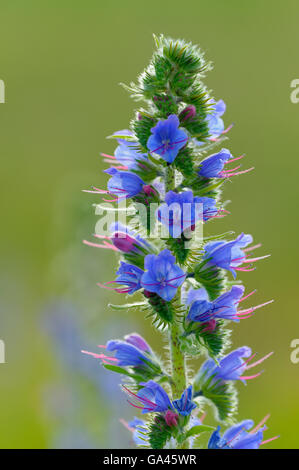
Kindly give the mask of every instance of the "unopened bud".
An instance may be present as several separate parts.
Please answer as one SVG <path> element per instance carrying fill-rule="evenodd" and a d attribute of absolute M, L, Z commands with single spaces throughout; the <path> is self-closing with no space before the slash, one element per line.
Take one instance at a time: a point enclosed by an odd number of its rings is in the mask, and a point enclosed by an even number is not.
<path fill-rule="evenodd" d="M 182 121 L 186 121 L 192 118 L 196 115 L 196 109 L 194 105 L 190 105 L 186 107 L 186 108 L 182 110 L 179 116 L 181 122 Z"/>
<path fill-rule="evenodd" d="M 135 248 L 136 240 L 129 235 L 123 232 L 116 232 L 112 235 L 111 240 L 113 244 L 113 245 L 121 251 L 125 253 L 127 253 L 135 250 Z"/>

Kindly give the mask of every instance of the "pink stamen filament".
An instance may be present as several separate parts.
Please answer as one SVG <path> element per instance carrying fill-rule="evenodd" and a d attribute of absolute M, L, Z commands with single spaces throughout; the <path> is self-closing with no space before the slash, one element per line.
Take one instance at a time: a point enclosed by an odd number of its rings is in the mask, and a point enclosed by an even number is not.
<path fill-rule="evenodd" d="M 244 256 L 237 258 L 232 259 L 231 262 L 233 263 L 237 261 L 241 261 L 242 259 L 242 263 L 246 258 L 245 254 Z"/>
<path fill-rule="evenodd" d="M 244 154 L 238 157 L 236 157 L 232 159 L 227 160 L 224 164 L 225 164 L 225 165 L 241 159 L 244 158 L 245 155 Z"/>
<path fill-rule="evenodd" d="M 129 426 L 127 422 L 123 419 L 121 419 L 123 418 L 119 419 L 119 421 L 126 429 L 130 431 L 134 431 L 134 429 Z"/>
<path fill-rule="evenodd" d="M 219 174 L 221 175 L 228 178 L 230 177 L 239 175 L 247 173 L 255 169 L 253 168 L 255 167 L 251 167 L 251 168 L 237 172 L 234 172 L 230 173 L 228 169 L 228 171 L 223 171 Z"/>
<path fill-rule="evenodd" d="M 94 358 L 103 359 L 101 358 L 106 357 L 102 354 L 99 354 L 91 352 L 85 350 L 81 350 L 82 353 L 93 356 Z"/>
<path fill-rule="evenodd" d="M 254 379 L 260 376 L 263 372 L 263 371 L 260 372 L 254 375 L 250 376 L 241 376 L 240 379 L 243 380 L 249 380 Z"/>
<path fill-rule="evenodd" d="M 116 165 L 118 166 L 112 165 L 111 168 L 116 168 L 114 169 L 126 171 L 128 170 L 128 167 L 123 165 Z"/>
<path fill-rule="evenodd" d="M 134 404 L 128 400 L 127 400 L 129 404 L 135 408 L 141 409 L 145 409 L 144 408 L 143 406 L 139 406 Z"/>
<path fill-rule="evenodd" d="M 250 272 L 255 270 L 257 268 L 253 267 L 253 268 L 238 267 L 233 268 L 237 271 L 246 272 Z"/>
<path fill-rule="evenodd" d="M 247 299 L 247 298 L 255 293 L 256 293 L 257 290 L 256 289 L 254 290 L 245 296 L 243 297 L 238 301 L 235 302 L 238 303 L 239 303 Z"/>
<path fill-rule="evenodd" d="M 241 367 L 243 367 L 245 365 L 256 356 L 256 353 L 253 354 L 248 358 L 247 359 L 242 361 L 241 364 L 240 364 L 231 370 L 231 372 L 232 372 L 240 368 Z"/>
<path fill-rule="evenodd" d="M 253 246 L 249 247 L 243 249 L 244 252 L 248 252 L 261 247 L 262 246 L 261 242 L 260 244 L 257 244 Z"/>
<path fill-rule="evenodd" d="M 92 186 L 92 188 L 95 192 L 96 191 L 103 193 L 108 193 L 108 191 L 107 190 L 103 190 L 94 186 Z"/>
<path fill-rule="evenodd" d="M 144 405 L 149 405 L 155 409 L 157 405 L 155 405 L 157 404 L 150 401 L 150 400 L 144 397 L 139 397 L 138 395 L 134 393 L 125 386 L 123 386 L 124 390 L 139 401 L 140 402 L 146 404 Z"/>
<path fill-rule="evenodd" d="M 246 428 L 241 428 L 235 436 L 225 443 L 225 445 L 228 445 L 232 443 L 235 439 L 239 437 L 239 436 L 245 429 Z"/>
<path fill-rule="evenodd" d="M 244 262 L 245 263 L 255 262 L 259 260 L 265 259 L 271 256 L 272 255 L 264 255 L 264 256 L 253 258 L 245 259 Z"/>
<path fill-rule="evenodd" d="M 253 434 L 259 430 L 265 423 L 270 417 L 270 414 L 267 414 L 261 421 L 254 429 L 250 431 L 250 434 Z"/>
<path fill-rule="evenodd" d="M 83 244 L 87 245 L 88 246 L 99 248 L 103 248 L 106 246 L 99 244 L 95 243 L 87 241 L 88 240 L 83 240 Z"/>
<path fill-rule="evenodd" d="M 96 238 L 110 240 L 111 238 L 111 237 L 103 235 L 97 234 L 96 233 L 92 235 Z"/>
<path fill-rule="evenodd" d="M 101 157 L 102 155 L 103 157 L 115 160 L 117 158 L 114 156 L 103 153 L 101 153 Z"/>
<path fill-rule="evenodd" d="M 114 288 L 107 286 L 109 285 L 100 284 L 102 283 L 97 283 L 98 286 L 102 288 L 104 288 L 108 290 L 114 291 L 118 293 L 129 293 L 131 289 L 129 287 L 125 288 Z M 110 281 L 113 282 L 115 281 Z"/>
<path fill-rule="evenodd" d="M 234 123 L 233 123 L 225 129 L 222 133 L 222 134 L 226 134 L 227 133 L 231 130 L 234 125 Z"/>
<path fill-rule="evenodd" d="M 119 198 L 109 199 L 103 199 L 104 202 L 110 202 L 108 203 L 112 202 L 115 202 L 125 199 L 125 197 L 122 198 L 118 197 Z"/>
<path fill-rule="evenodd" d="M 234 168 L 230 168 L 226 170 L 222 170 L 222 173 L 227 173 L 232 172 L 240 168 L 241 166 L 242 165 L 238 165 L 238 166 Z"/>
<path fill-rule="evenodd" d="M 119 249 L 115 246 L 114 245 L 109 243 L 106 241 L 103 242 L 103 243 L 106 247 L 115 251 L 119 251 Z"/>
<path fill-rule="evenodd" d="M 257 365 L 261 363 L 274 354 L 274 352 L 273 351 L 269 353 L 262 358 L 255 362 L 251 364 L 246 367 L 246 370 L 256 366 Z"/>
<path fill-rule="evenodd" d="M 273 299 L 269 301 L 250 308 L 248 308 L 244 310 L 240 310 L 236 313 L 239 315 L 245 315 L 249 314 L 262 307 L 272 303 L 275 301 Z"/>
<path fill-rule="evenodd" d="M 101 359 L 104 364 L 109 364 L 113 363 L 118 362 L 118 359 L 117 359 L 113 357 L 109 357 L 104 355 L 105 354 L 101 354 L 93 353 L 88 351 L 82 350 L 81 352 L 85 354 L 93 356 L 94 358 Z"/>
<path fill-rule="evenodd" d="M 84 192 L 94 194 L 109 194 L 109 191 L 105 190 L 95 189 L 93 190 L 81 190 Z"/>
<path fill-rule="evenodd" d="M 234 125 L 234 123 L 232 123 L 228 128 L 223 131 L 222 131 L 221 135 L 228 133 Z M 210 141 L 215 142 L 217 142 L 221 139 L 217 138 L 210 138 Z"/>
<path fill-rule="evenodd" d="M 259 445 L 264 445 L 274 440 L 275 440 L 281 436 L 278 435 L 276 436 L 275 436 L 260 443 L 262 444 Z"/>
<path fill-rule="evenodd" d="M 87 245 L 88 246 L 99 248 L 110 249 L 114 251 L 119 251 L 115 246 L 105 241 L 104 241 L 103 245 L 94 243 L 92 242 L 86 241 L 88 240 L 83 240 L 83 244 Z"/>

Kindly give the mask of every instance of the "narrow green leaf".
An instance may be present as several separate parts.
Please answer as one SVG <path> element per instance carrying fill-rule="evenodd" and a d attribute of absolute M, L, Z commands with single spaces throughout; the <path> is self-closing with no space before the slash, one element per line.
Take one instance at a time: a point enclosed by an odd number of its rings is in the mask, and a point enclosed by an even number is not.
<path fill-rule="evenodd" d="M 123 139 L 130 142 L 137 142 L 135 137 L 133 136 L 128 135 L 124 134 L 125 135 L 119 134 L 114 134 L 106 137 L 108 138 L 106 139 Z"/>
<path fill-rule="evenodd" d="M 128 304 L 118 305 L 109 303 L 108 306 L 109 307 L 115 310 L 123 310 L 135 308 L 140 307 L 142 307 L 148 304 L 145 302 L 135 302 L 137 303 Z"/>
<path fill-rule="evenodd" d="M 111 371 L 125 375 L 132 377 L 131 376 L 132 374 L 125 369 L 121 367 L 113 365 L 107 364 L 103 364 L 103 367 Z"/>
<path fill-rule="evenodd" d="M 197 425 L 188 430 L 185 436 L 186 436 L 186 438 L 193 436 L 196 436 L 203 432 L 206 432 L 211 431 L 215 429 L 215 427 L 206 425 Z"/>

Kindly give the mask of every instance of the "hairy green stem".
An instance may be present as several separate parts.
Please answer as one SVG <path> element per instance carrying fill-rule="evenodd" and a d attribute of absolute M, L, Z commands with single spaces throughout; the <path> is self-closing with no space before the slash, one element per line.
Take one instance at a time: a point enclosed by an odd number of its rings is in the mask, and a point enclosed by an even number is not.
<path fill-rule="evenodd" d="M 172 391 L 173 399 L 179 399 L 186 387 L 186 381 L 185 360 L 184 356 L 180 349 L 179 335 L 180 335 L 179 325 L 175 319 L 173 323 L 170 328 L 169 336 L 170 344 L 170 355 L 172 371 Z"/>
<path fill-rule="evenodd" d="M 174 400 L 181 397 L 182 394 L 186 387 L 186 368 L 185 357 L 180 348 L 180 324 L 177 318 L 173 318 L 173 322 L 169 327 L 169 341 L 170 351 L 171 373 L 171 379 L 172 399 Z M 169 164 L 166 169 L 165 180 L 165 188 L 166 192 L 175 189 L 175 169 Z M 177 443 L 179 449 L 188 449 L 189 445 L 188 438 L 182 442 Z M 180 289 L 178 289 L 177 295 L 180 295 Z"/>
<path fill-rule="evenodd" d="M 180 325 L 177 318 L 173 318 L 173 322 L 169 327 L 170 356 L 172 374 L 171 378 L 172 396 L 173 399 L 179 399 L 186 387 L 186 370 L 185 359 L 184 355 L 181 351 L 180 346 Z M 165 185 L 166 192 L 175 189 L 175 169 L 171 166 L 169 164 L 166 170 Z M 179 448 L 188 448 L 188 439 L 179 445 Z M 178 295 L 180 295 L 180 289 L 178 289 Z"/>
<path fill-rule="evenodd" d="M 179 323 L 175 317 L 174 320 L 169 329 L 170 352 L 170 356 L 172 371 L 172 391 L 173 399 L 179 398 L 186 387 L 185 359 L 183 354 L 180 349 L 180 342 L 179 338 L 180 332 Z M 166 169 L 165 182 L 165 186 L 166 192 L 175 189 L 175 169 L 169 164 Z M 178 290 L 178 296 L 180 291 Z"/>

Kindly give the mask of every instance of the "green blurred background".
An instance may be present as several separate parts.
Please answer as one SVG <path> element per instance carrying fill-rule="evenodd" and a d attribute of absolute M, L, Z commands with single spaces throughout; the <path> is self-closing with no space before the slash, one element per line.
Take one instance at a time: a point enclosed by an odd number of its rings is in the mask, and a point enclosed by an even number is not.
<path fill-rule="evenodd" d="M 290 81 L 299 77 L 298 33 L 299 3 L 295 0 L 281 2 L 253 0 L 249 2 L 196 0 L 103 2 L 93 0 L 2 1 L 0 9 L 0 77 L 6 83 L 6 103 L 0 105 L 1 183 L 2 228 L 1 233 L 1 300 L 0 337 L 6 344 L 6 364 L 0 364 L 0 448 L 89 447 L 126 447 L 130 445 L 130 436 L 117 420 L 134 415 L 117 387 L 117 380 L 90 358 L 81 359 L 80 347 L 90 347 L 134 330 L 142 333 L 161 351 L 159 336 L 138 313 L 116 313 L 105 308 L 110 295 L 96 287 L 96 283 L 112 279 L 115 261 L 111 254 L 82 246 L 81 240 L 90 236 L 97 220 L 92 207 L 95 197 L 80 192 L 92 184 L 102 187 L 106 180 L 99 152 L 113 152 L 114 145 L 104 137 L 126 126 L 133 114 L 134 104 L 118 83 L 132 81 L 148 62 L 153 49 L 152 32 L 188 39 L 200 45 L 215 66 L 206 79 L 216 99 L 223 98 L 227 104 L 225 124 L 235 123 L 228 145 L 234 154 L 246 153 L 246 165 L 257 168 L 253 173 L 235 179 L 225 187 L 232 215 L 218 222 L 217 231 L 233 230 L 253 233 L 256 242 L 264 242 L 260 254 L 271 253 L 271 258 L 259 264 L 256 272 L 242 275 L 248 289 L 258 288 L 254 301 L 258 303 L 275 297 L 275 303 L 234 328 L 234 346 L 248 344 L 261 355 L 273 350 L 275 354 L 265 365 L 265 373 L 246 387 L 240 386 L 240 418 L 252 418 L 257 421 L 270 411 L 268 438 L 279 433 L 281 437 L 267 447 L 299 448 L 298 427 L 299 410 L 298 393 L 299 364 L 295 365 L 290 362 L 290 341 L 299 337 L 299 320 L 297 311 L 298 233 L 298 149 L 299 106 L 290 102 Z"/>

